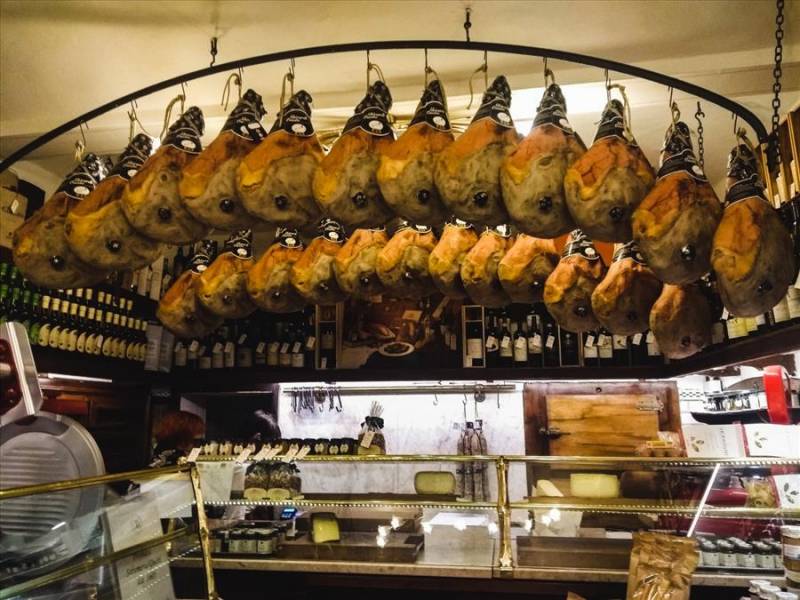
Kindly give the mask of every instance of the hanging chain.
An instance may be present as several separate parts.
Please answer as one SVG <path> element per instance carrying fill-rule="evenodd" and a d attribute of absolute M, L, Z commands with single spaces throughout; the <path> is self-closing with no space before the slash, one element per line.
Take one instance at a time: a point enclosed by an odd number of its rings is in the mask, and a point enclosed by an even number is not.
<path fill-rule="evenodd" d="M 702 120 L 706 115 L 702 110 L 699 100 L 697 103 L 697 109 L 694 116 L 697 122 L 698 153 L 698 162 L 702 170 L 704 170 L 704 137 L 703 132 L 704 132 Z"/>
<path fill-rule="evenodd" d="M 463 25 L 465 31 L 466 41 L 469 42 L 471 41 L 470 36 L 470 28 L 472 27 L 471 18 L 471 8 L 467 7 L 465 10 L 465 21 Z"/>
<path fill-rule="evenodd" d="M 771 142 L 773 149 L 775 160 L 775 164 L 779 164 L 780 160 L 780 149 L 778 141 L 778 129 L 779 125 L 781 101 L 780 100 L 782 69 L 781 65 L 782 61 L 782 53 L 783 47 L 782 43 L 784 35 L 783 25 L 784 21 L 784 0 L 777 0 L 776 4 L 777 12 L 775 22 L 776 26 L 773 77 L 774 77 L 773 90 L 774 96 L 772 102 L 773 113 L 772 118 L 772 137 Z"/>

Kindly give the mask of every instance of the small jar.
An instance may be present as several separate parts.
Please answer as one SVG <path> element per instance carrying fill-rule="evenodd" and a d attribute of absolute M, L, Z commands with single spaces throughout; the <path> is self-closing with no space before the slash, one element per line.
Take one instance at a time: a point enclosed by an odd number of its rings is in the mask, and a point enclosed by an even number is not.
<path fill-rule="evenodd" d="M 211 554 L 218 554 L 221 552 L 222 532 L 218 531 L 212 531 L 209 536 L 209 546 Z"/>
<path fill-rule="evenodd" d="M 772 568 L 776 570 L 784 570 L 782 553 L 783 549 L 781 543 L 774 540 L 770 540 L 769 544 L 771 551 L 770 557 L 771 556 L 773 565 Z"/>
<path fill-rule="evenodd" d="M 706 567 L 720 567 L 720 555 L 719 550 L 716 544 L 708 539 L 701 543 L 701 564 Z"/>
<path fill-rule="evenodd" d="M 749 580 L 749 586 L 748 591 L 750 595 L 750 600 L 759 600 L 761 587 L 765 586 L 770 585 L 770 582 L 766 580 L 757 580 Z"/>
<path fill-rule="evenodd" d="M 720 552 L 720 566 L 725 567 L 738 567 L 738 561 L 736 549 L 732 543 L 723 540 L 718 543 L 718 545 Z"/>
<path fill-rule="evenodd" d="M 256 531 L 252 529 L 248 529 L 243 532 L 240 544 L 240 552 L 244 554 L 257 554 L 257 540 Z"/>
<path fill-rule="evenodd" d="M 771 569 L 773 565 L 770 546 L 763 542 L 757 541 L 752 544 L 753 546 L 756 564 L 756 567 L 760 569 Z"/>
<path fill-rule="evenodd" d="M 737 560 L 737 565 L 742 568 L 753 569 L 757 568 L 756 560 L 753 545 L 746 542 L 742 542 L 735 544 Z"/>
<path fill-rule="evenodd" d="M 760 591 L 760 600 L 775 600 L 775 594 L 780 592 L 782 590 L 777 586 L 771 585 L 761 586 Z"/>
<path fill-rule="evenodd" d="M 275 551 L 275 539 L 274 535 L 275 531 L 271 529 L 263 529 L 258 531 L 257 538 L 257 554 L 260 556 L 271 556 Z"/>
<path fill-rule="evenodd" d="M 231 554 L 237 554 L 241 553 L 242 533 L 240 530 L 235 529 L 228 532 L 227 552 Z"/>

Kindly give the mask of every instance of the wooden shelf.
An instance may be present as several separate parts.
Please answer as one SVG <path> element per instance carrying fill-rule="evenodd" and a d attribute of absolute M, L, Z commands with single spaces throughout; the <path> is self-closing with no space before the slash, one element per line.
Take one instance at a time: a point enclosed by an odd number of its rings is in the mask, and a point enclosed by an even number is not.
<path fill-rule="evenodd" d="M 247 390 L 262 391 L 277 383 L 310 382 L 391 381 L 403 380 L 452 381 L 486 380 L 490 381 L 575 380 L 591 381 L 604 380 L 633 380 L 664 379 L 764 358 L 800 349 L 800 324 L 795 323 L 785 328 L 750 337 L 721 348 L 711 349 L 690 358 L 661 365 L 640 366 L 509 368 L 355 369 L 336 369 L 318 370 L 268 367 L 159 373 L 145 371 L 141 363 L 102 357 L 94 357 L 39 347 L 33 348 L 38 373 L 58 373 L 76 376 L 111 379 L 116 383 L 163 385 L 182 392 L 230 392 Z"/>

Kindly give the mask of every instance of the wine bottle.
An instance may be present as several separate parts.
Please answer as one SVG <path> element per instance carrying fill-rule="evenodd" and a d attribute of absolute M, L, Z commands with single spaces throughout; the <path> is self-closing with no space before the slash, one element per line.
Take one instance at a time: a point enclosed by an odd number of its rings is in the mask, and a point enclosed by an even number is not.
<path fill-rule="evenodd" d="M 528 336 L 527 321 L 517 322 L 516 330 L 513 335 L 513 359 L 515 367 L 526 367 L 529 359 L 528 350 Z"/>
<path fill-rule="evenodd" d="M 112 357 L 114 348 L 115 331 L 113 325 L 114 314 L 106 308 L 105 313 L 105 319 L 103 333 L 103 342 L 101 348 L 101 352 L 104 357 Z"/>
<path fill-rule="evenodd" d="M 648 331 L 646 338 L 647 346 L 648 364 L 657 365 L 663 364 L 664 360 L 656 339 L 652 331 Z"/>
<path fill-rule="evenodd" d="M 597 332 L 593 330 L 582 333 L 583 351 L 583 365 L 589 367 L 595 367 L 599 365 L 599 356 L 597 342 Z"/>
<path fill-rule="evenodd" d="M 61 327 L 60 325 L 58 340 L 56 346 L 59 350 L 65 351 L 68 347 L 71 327 L 70 316 L 71 307 L 72 303 L 67 298 L 71 298 L 71 294 L 66 294 L 65 298 L 62 299 L 61 304 Z"/>
<path fill-rule="evenodd" d="M 224 339 L 223 356 L 224 368 L 234 368 L 236 365 L 236 352 L 235 331 L 233 325 L 223 328 Z"/>
<path fill-rule="evenodd" d="M 509 319 L 505 318 L 501 318 L 499 321 L 499 331 L 498 335 L 499 345 L 498 356 L 499 354 L 499 366 L 507 368 L 513 366 L 514 358 L 514 352 L 512 334 L 509 327 Z"/>
<path fill-rule="evenodd" d="M 555 367 L 559 366 L 560 360 L 560 349 L 558 328 L 551 316 L 546 311 L 542 313 L 543 331 L 542 337 L 544 342 L 543 351 L 543 364 L 547 367 Z"/>
<path fill-rule="evenodd" d="M 246 320 L 237 324 L 236 329 L 236 365 L 241 368 L 251 368 L 253 365 L 253 361 L 255 333 L 255 329 L 254 320 Z"/>
<path fill-rule="evenodd" d="M 279 356 L 279 366 L 282 368 L 287 368 L 291 367 L 291 351 L 294 340 L 294 332 L 293 327 L 284 323 L 280 323 L 280 328 L 281 332 L 279 336 L 280 343 Z"/>
<path fill-rule="evenodd" d="M 642 366 L 648 364 L 648 357 L 646 340 L 647 332 L 633 334 L 630 339 L 631 363 L 634 366 Z"/>
<path fill-rule="evenodd" d="M 211 351 L 212 338 L 206 337 L 200 341 L 197 351 L 197 361 L 199 370 L 208 370 L 212 369 L 212 360 L 213 362 Z"/>
<path fill-rule="evenodd" d="M 497 324 L 497 320 L 496 316 L 487 310 L 485 320 L 485 325 L 486 337 L 485 346 L 486 366 L 489 368 L 494 368 L 500 365 L 499 348 L 499 340 L 500 332 Z"/>
<path fill-rule="evenodd" d="M 559 327 L 560 355 L 560 365 L 565 366 L 578 366 L 580 360 L 578 343 L 579 335 Z"/>
<path fill-rule="evenodd" d="M 464 358 L 464 367 L 482 367 L 486 366 L 486 362 L 483 335 L 483 328 L 481 322 L 477 321 L 466 321 L 466 354 Z"/>
<path fill-rule="evenodd" d="M 210 342 L 211 346 L 211 369 L 222 369 L 224 366 L 224 349 L 225 341 L 222 328 L 218 328 L 213 334 Z"/>
<path fill-rule="evenodd" d="M 612 366 L 614 363 L 612 336 L 608 330 L 604 328 L 600 328 L 598 332 L 598 362 L 599 366 L 604 367 Z"/>
<path fill-rule="evenodd" d="M 543 344 L 541 324 L 541 319 L 535 307 L 526 317 L 528 332 L 527 345 L 528 343 L 528 365 L 532 367 L 543 367 Z"/>
<path fill-rule="evenodd" d="M 612 339 L 613 365 L 618 366 L 629 366 L 629 355 L 628 338 L 625 336 L 613 334 Z"/>

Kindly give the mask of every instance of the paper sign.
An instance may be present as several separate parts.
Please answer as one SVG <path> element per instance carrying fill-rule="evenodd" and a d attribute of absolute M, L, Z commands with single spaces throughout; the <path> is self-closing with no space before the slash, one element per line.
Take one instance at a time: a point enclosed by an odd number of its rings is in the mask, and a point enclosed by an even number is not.
<path fill-rule="evenodd" d="M 682 428 L 688 457 L 705 458 L 737 458 L 747 456 L 746 452 L 743 428 L 740 424 L 725 425 L 686 424 Z"/>
<path fill-rule="evenodd" d="M 189 462 L 196 462 L 202 450 L 201 447 L 194 447 L 190 452 L 187 458 L 188 463 Z"/>
<path fill-rule="evenodd" d="M 307 446 L 303 446 L 297 454 L 295 458 L 298 460 L 303 458 L 308 455 L 311 450 L 311 446 L 305 445 Z"/>
<path fill-rule="evenodd" d="M 245 462 L 250 455 L 252 451 L 250 448 L 244 448 L 239 454 L 236 459 L 236 462 L 240 463 L 240 464 Z"/>
<path fill-rule="evenodd" d="M 773 479 L 778 496 L 779 506 L 785 509 L 800 509 L 800 474 L 788 474 L 784 475 L 775 475 Z M 784 545 L 784 550 L 787 548 Z"/>
<path fill-rule="evenodd" d="M 225 462 L 201 462 L 197 464 L 200 477 L 201 490 L 204 502 L 224 502 L 230 500 L 233 481 L 233 477 L 235 464 L 226 460 Z"/>
<path fill-rule="evenodd" d="M 546 342 L 546 347 L 551 350 L 554 346 L 555 341 L 555 337 L 551 335 L 548 335 Z"/>
<path fill-rule="evenodd" d="M 800 458 L 800 426 L 763 423 L 744 424 L 745 435 L 747 442 L 748 456 L 767 457 Z"/>

